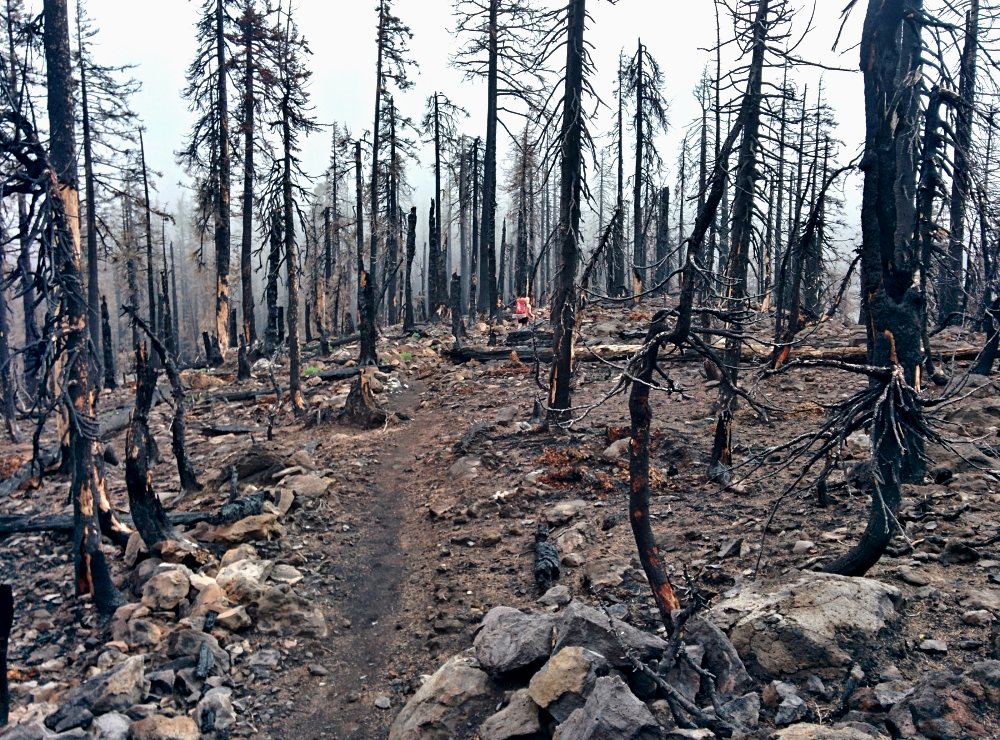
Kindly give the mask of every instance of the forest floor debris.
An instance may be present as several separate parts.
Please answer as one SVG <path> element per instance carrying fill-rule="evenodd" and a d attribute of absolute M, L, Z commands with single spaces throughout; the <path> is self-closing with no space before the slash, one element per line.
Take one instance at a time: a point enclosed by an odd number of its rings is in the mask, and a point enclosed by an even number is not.
<path fill-rule="evenodd" d="M 627 522 L 627 407 L 619 395 L 594 408 L 565 434 L 546 431 L 532 417 L 538 389 L 528 354 L 454 365 L 444 354 L 452 343 L 445 327 L 431 326 L 425 336 L 387 341 L 371 385 L 378 402 L 397 415 L 384 426 L 363 432 L 329 422 L 348 397 L 353 351 L 307 360 L 306 401 L 320 424 L 281 411 L 270 442 L 263 434 L 276 401 L 265 372 L 241 386 L 226 369 L 184 373 L 192 389 L 191 426 L 191 459 L 208 486 L 180 497 L 173 466 L 165 459 L 154 468 L 155 485 L 168 509 L 216 513 L 229 498 L 233 468 L 241 498 L 263 493 L 261 512 L 229 522 L 179 525 L 207 553 L 200 561 L 181 547 L 149 554 L 135 543 L 126 559 L 107 551 L 130 602 L 106 625 L 74 595 L 65 532 L 17 532 L 0 539 L 0 576 L 14 585 L 17 608 L 10 650 L 14 737 L 41 737 L 76 728 L 131 728 L 136 737 L 215 735 L 380 738 L 407 722 L 400 712 L 445 664 L 464 667 L 454 689 L 469 699 L 459 735 L 497 737 L 559 731 L 554 719 L 582 711 L 560 735 L 613 715 L 606 707 L 629 705 L 640 737 L 665 717 L 662 702 L 625 665 L 593 671 L 576 659 L 578 707 L 540 713 L 530 680 L 499 686 L 468 651 L 486 615 L 501 606 L 558 619 L 587 605 L 656 636 L 659 625 Z M 906 487 L 902 519 L 907 531 L 869 575 L 890 598 L 893 614 L 871 632 L 861 653 L 848 650 L 790 672 L 759 653 L 759 642 L 733 635 L 755 683 L 726 695 L 733 713 L 760 723 L 760 737 L 791 721 L 780 737 L 824 737 L 809 724 L 841 722 L 841 738 L 863 725 L 908 736 L 944 731 L 995 734 L 1000 602 L 1000 499 L 992 450 L 1000 395 L 991 384 L 973 381 L 974 395 L 940 412 L 943 425 L 972 439 L 960 451 L 930 450 L 935 462 L 925 483 Z M 787 589 L 848 548 L 865 523 L 867 499 L 856 485 L 867 447 L 863 432 L 850 442 L 830 482 L 829 505 L 820 507 L 813 490 L 791 495 L 771 517 L 776 494 L 792 473 L 752 478 L 724 488 L 704 481 L 718 391 L 697 363 L 674 363 L 668 370 L 680 392 L 654 397 L 652 526 L 679 582 L 683 566 L 708 595 L 731 604 Z M 763 422 L 747 407 L 737 411 L 736 455 L 747 457 L 818 422 L 826 405 L 856 390 L 830 371 L 811 369 L 760 381 L 755 391 L 781 410 Z M 0 517 L 67 514 L 66 481 L 54 474 L 0 498 Z M 543 597 L 533 577 L 536 526 L 544 521 L 560 557 L 560 578 Z M 602 401 L 619 371 L 597 360 L 580 366 L 575 397 L 581 405 Z M 584 336 L 642 329 L 643 311 L 620 323 L 596 308 L 582 329 Z M 818 346 L 856 348 L 856 329 L 829 322 L 815 332 Z M 104 701 L 85 686 L 113 683 L 125 667 L 142 678 L 120 684 L 122 701 Z M 163 404 L 152 411 L 149 425 L 166 451 L 171 409 Z M 795 621 L 794 614 L 761 596 L 761 620 Z M 123 510 L 127 500 L 121 468 L 110 467 L 109 492 Z M 110 419 L 129 406 L 127 387 L 102 400 Z M 30 455 L 26 447 L 4 453 L 4 469 L 16 470 Z M 973 340 L 958 334 L 935 338 L 935 346 L 960 349 Z M 537 671 L 556 651 L 529 659 L 524 668 Z M 599 655 L 611 647 L 590 642 L 574 646 Z M 949 697 L 937 710 L 929 707 L 932 694 Z M 120 449 L 122 435 L 106 440 Z"/>

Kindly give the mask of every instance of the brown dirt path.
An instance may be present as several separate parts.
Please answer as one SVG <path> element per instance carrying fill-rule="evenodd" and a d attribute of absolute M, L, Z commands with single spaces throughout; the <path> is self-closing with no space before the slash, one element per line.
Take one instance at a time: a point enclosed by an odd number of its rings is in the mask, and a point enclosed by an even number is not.
<path fill-rule="evenodd" d="M 413 386 L 388 405 L 412 418 L 384 429 L 363 433 L 347 430 L 351 440 L 326 447 L 331 466 L 358 467 L 354 482 L 336 493 L 340 503 L 312 528 L 319 531 L 323 558 L 317 562 L 310 557 L 304 595 L 317 601 L 326 613 L 331 634 L 324 640 L 303 640 L 291 653 L 289 663 L 298 662 L 270 680 L 271 699 L 287 709 L 258 729 L 263 736 L 349 740 L 386 737 L 390 723 L 400 708 L 408 673 L 397 653 L 408 638 L 412 621 L 431 597 L 425 588 L 414 588 L 413 564 L 432 556 L 435 544 L 417 522 L 425 516 L 415 491 L 423 484 L 419 457 L 433 447 L 441 417 L 428 407 L 421 408 L 421 389 Z M 375 705 L 378 697 L 391 697 L 391 709 L 382 709 Z M 354 458 L 342 447 L 354 447 Z M 329 672 L 318 676 L 317 665 Z"/>

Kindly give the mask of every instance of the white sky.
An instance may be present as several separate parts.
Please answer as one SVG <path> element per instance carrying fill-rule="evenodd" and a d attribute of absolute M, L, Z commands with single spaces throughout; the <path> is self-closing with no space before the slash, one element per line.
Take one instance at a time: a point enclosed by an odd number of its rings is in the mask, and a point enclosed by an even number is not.
<path fill-rule="evenodd" d="M 201 0 L 161 0 L 157 2 L 126 0 L 88 0 L 88 11 L 99 31 L 95 55 L 101 62 L 138 64 L 135 74 L 144 85 L 134 104 L 146 126 L 147 161 L 164 175 L 159 185 L 160 199 L 175 204 L 180 191 L 177 183 L 189 180 L 175 163 L 174 152 L 181 147 L 192 118 L 181 95 L 187 66 L 194 52 L 194 25 Z M 698 113 L 692 94 L 715 39 L 713 4 L 708 0 L 621 0 L 614 6 L 605 0 L 589 0 L 588 9 L 594 18 L 587 31 L 598 73 L 594 85 L 610 104 L 618 55 L 623 46 L 631 55 L 638 33 L 665 72 L 672 128 L 662 149 L 665 162 L 673 169 L 680 132 Z M 376 0 L 295 0 L 294 12 L 300 28 L 313 49 L 311 95 L 318 122 L 345 121 L 356 135 L 371 126 L 374 90 Z M 396 99 L 401 112 L 419 121 L 427 95 L 438 89 L 471 111 L 464 130 L 472 136 L 484 133 L 485 86 L 463 80 L 459 72 L 449 67 L 449 56 L 460 44 L 453 34 L 452 0 L 397 0 L 393 10 L 413 29 L 412 56 L 420 64 L 414 89 Z M 857 44 L 863 7 L 856 10 L 846 29 L 840 46 L 848 51 L 836 54 L 830 51 L 840 23 L 841 0 L 817 0 L 815 29 L 800 50 L 800 56 L 844 68 L 857 69 Z M 863 137 L 862 92 L 859 73 L 827 72 L 823 84 L 840 121 L 839 137 L 846 142 L 845 156 L 853 156 Z M 307 173 L 318 176 L 328 162 L 329 131 L 312 135 L 304 144 L 303 159 Z M 433 188 L 429 174 L 433 158 L 421 155 L 420 173 L 410 173 L 422 226 Z M 792 0 L 793 4 L 807 6 L 799 23 L 803 26 L 812 6 L 804 0 Z M 732 27 L 723 20 L 723 39 L 732 36 Z M 800 76 L 816 81 L 815 71 L 803 71 Z M 607 130 L 608 122 L 601 122 L 593 130 Z M 674 185 L 672 173 L 665 184 Z"/>

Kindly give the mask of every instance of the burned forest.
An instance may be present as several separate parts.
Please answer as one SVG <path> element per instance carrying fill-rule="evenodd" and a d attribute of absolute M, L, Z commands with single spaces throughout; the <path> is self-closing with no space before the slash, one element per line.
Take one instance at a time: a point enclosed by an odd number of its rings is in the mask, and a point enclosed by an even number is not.
<path fill-rule="evenodd" d="M 0 0 L 0 739 L 182 740 L 248 738 L 540 740 L 839 740 L 1000 738 L 1000 93 L 1000 5 L 986 0 L 384 0 L 194 0 L 151 4 L 103 0 Z"/>

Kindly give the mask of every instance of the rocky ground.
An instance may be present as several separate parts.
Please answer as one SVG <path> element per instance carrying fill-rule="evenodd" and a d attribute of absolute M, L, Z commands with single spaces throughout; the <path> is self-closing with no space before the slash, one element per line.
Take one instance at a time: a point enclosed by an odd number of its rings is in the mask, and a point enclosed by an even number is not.
<path fill-rule="evenodd" d="M 264 366 L 244 385 L 223 372 L 189 371 L 191 448 L 205 489 L 179 500 L 169 446 L 169 406 L 156 407 L 152 423 L 165 458 L 153 475 L 166 505 L 179 511 L 215 512 L 229 498 L 234 465 L 241 497 L 265 494 L 259 513 L 225 524 L 204 522 L 181 529 L 197 549 L 174 545 L 149 554 L 135 537 L 126 553 L 107 552 L 129 602 L 105 625 L 73 591 L 66 532 L 21 533 L 0 540 L 0 580 L 14 584 L 17 611 L 10 649 L 13 737 L 296 737 L 309 738 L 712 737 L 677 727 L 661 688 L 630 659 L 657 666 L 669 641 L 658 624 L 627 521 L 627 397 L 609 394 L 620 371 L 606 362 L 581 362 L 575 399 L 587 411 L 568 433 L 545 431 L 531 416 L 540 389 L 526 347 L 488 362 L 453 363 L 444 355 L 452 340 L 443 326 L 421 336 L 385 340 L 375 386 L 380 403 L 399 414 L 383 428 L 361 432 L 331 421 L 351 381 L 323 378 L 325 372 L 351 365 L 355 345 L 306 361 L 308 416 L 299 420 L 280 408 L 271 442 L 264 430 L 276 406 Z M 906 487 L 902 520 L 906 532 L 864 581 L 819 576 L 812 569 L 850 548 L 865 525 L 867 497 L 861 490 L 868 439 L 856 433 L 846 446 L 823 507 L 810 486 L 777 500 L 796 469 L 778 454 L 727 489 L 704 480 L 718 390 L 699 363 L 671 357 L 663 364 L 677 392 L 653 395 L 653 526 L 682 594 L 690 578 L 713 604 L 688 630 L 685 665 L 662 665 L 668 684 L 700 708 L 711 704 L 694 665 L 716 674 L 723 716 L 738 718 L 739 732 L 751 737 L 986 737 L 999 735 L 1000 501 L 992 453 L 1000 417 L 1000 393 L 984 379 L 975 377 L 954 402 L 934 411 L 943 433 L 961 443 L 930 448 L 932 463 L 924 485 Z M 741 461 L 820 424 L 828 405 L 860 388 L 864 379 L 812 368 L 755 382 L 755 395 L 775 407 L 764 421 L 747 406 L 737 411 L 735 451 Z M 584 341 L 595 346 L 634 344 L 650 313 L 595 310 L 583 327 Z M 0 501 L 3 516 L 68 512 L 65 479 L 55 476 Z M 536 525 L 547 523 L 562 566 L 557 587 L 540 599 L 532 574 Z M 848 353 L 864 342 L 856 328 L 829 323 L 810 335 L 801 351 L 833 347 Z M 111 467 L 108 478 L 114 504 L 127 510 L 122 468 Z M 108 420 L 128 407 L 130 390 L 103 397 Z M 937 337 L 935 346 L 955 349 L 982 340 L 954 334 Z M 12 470 L 29 453 L 24 446 L 5 453 L 4 470 Z M 965 366 L 946 357 L 946 370 L 958 378 Z M 106 440 L 124 458 L 122 432 Z M 469 343 L 486 345 L 482 326 Z"/>

